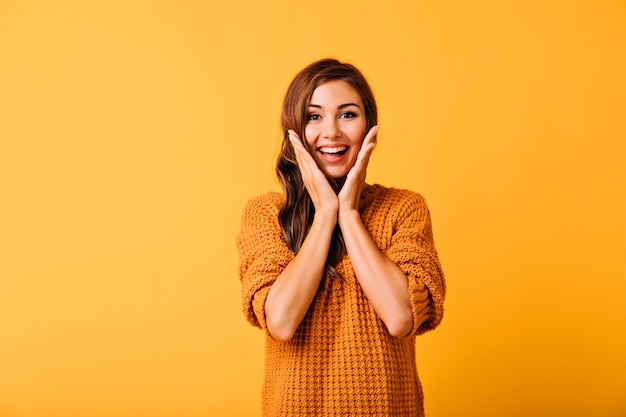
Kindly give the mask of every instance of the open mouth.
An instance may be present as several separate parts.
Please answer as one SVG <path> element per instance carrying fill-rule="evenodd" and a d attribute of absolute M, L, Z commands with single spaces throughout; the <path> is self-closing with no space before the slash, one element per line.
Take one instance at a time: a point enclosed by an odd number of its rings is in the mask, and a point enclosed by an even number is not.
<path fill-rule="evenodd" d="M 343 155 L 348 151 L 348 147 L 346 146 L 338 146 L 336 147 L 322 147 L 318 148 L 318 151 L 323 155 L 327 157 L 339 157 Z"/>

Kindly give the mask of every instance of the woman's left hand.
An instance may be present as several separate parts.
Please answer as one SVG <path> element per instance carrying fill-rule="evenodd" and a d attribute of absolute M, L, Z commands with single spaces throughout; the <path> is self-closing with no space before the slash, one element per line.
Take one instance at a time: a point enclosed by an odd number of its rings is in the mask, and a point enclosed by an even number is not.
<path fill-rule="evenodd" d="M 348 173 L 344 184 L 338 196 L 339 200 L 339 212 L 347 210 L 354 210 L 358 211 L 360 197 L 365 185 L 366 174 L 367 168 L 371 154 L 376 144 L 376 135 L 378 131 L 378 125 L 371 128 L 364 139 L 355 164 Z"/>

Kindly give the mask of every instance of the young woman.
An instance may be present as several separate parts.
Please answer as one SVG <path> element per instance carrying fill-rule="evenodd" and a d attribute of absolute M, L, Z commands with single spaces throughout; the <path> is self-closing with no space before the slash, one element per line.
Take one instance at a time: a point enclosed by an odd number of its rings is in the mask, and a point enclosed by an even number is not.
<path fill-rule="evenodd" d="M 265 330 L 266 338 L 265 371 L 263 389 L 263 416 L 423 416 L 423 396 L 415 361 L 415 336 L 435 328 L 442 319 L 445 284 L 433 241 L 429 212 L 423 198 L 418 193 L 365 183 L 368 161 L 376 143 L 377 109 L 373 94 L 365 78 L 353 65 L 326 58 L 304 68 L 290 84 L 283 103 L 282 115 L 283 143 L 277 163 L 277 172 L 284 194 L 270 193 L 251 199 L 244 209 L 238 240 L 244 314 L 252 324 Z"/>

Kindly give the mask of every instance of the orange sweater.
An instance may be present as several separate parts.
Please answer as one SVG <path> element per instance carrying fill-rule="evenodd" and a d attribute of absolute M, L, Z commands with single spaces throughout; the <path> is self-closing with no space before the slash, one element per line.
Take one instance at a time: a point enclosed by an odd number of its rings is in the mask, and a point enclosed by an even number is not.
<path fill-rule="evenodd" d="M 433 241 L 429 212 L 423 197 L 410 191 L 374 185 L 365 190 L 361 198 L 360 211 L 364 224 L 379 248 L 407 274 L 415 324 L 409 335 L 403 338 L 391 337 L 364 294 L 355 275 L 347 255 L 336 267 L 342 278 L 323 278 L 311 306 L 292 339 L 287 342 L 275 341 L 267 331 L 264 312 L 265 299 L 273 282 L 294 256 L 285 243 L 277 219 L 283 196 L 273 192 L 251 199 L 244 209 L 240 234 L 236 238 L 241 261 L 239 271 L 242 286 L 243 311 L 247 320 L 266 331 L 265 371 L 262 395 L 263 416 L 423 416 L 423 396 L 415 362 L 415 336 L 435 328 L 442 319 L 445 284 Z"/>

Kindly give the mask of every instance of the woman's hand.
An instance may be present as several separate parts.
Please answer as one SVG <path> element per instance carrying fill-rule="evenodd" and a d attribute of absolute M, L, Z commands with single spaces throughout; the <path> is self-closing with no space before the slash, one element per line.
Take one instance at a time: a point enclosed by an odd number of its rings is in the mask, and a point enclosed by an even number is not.
<path fill-rule="evenodd" d="M 366 172 L 370 157 L 376 143 L 376 135 L 378 131 L 378 126 L 373 126 L 367 134 L 364 139 L 355 164 L 348 173 L 346 180 L 339 194 L 339 211 L 349 211 L 354 210 L 358 211 L 359 202 L 361 194 L 365 186 Z"/>
<path fill-rule="evenodd" d="M 330 214 L 334 214 L 336 218 L 339 206 L 337 196 L 324 174 L 318 167 L 316 162 L 304 146 L 302 141 L 299 137 L 293 130 L 289 130 L 288 133 L 290 142 L 294 148 L 296 157 L 303 181 L 315 207 L 316 213 L 320 213 L 325 211 Z"/>
<path fill-rule="evenodd" d="M 338 222 L 342 232 L 348 256 L 352 265 L 357 279 L 366 296 L 392 336 L 401 337 L 407 335 L 413 326 L 412 306 L 410 300 L 407 275 L 379 249 L 364 224 L 358 210 L 360 197 L 365 185 L 366 171 L 371 154 L 375 145 L 375 137 L 379 127 L 374 126 L 367 134 L 364 139 L 355 164 L 348 174 L 345 182 L 339 194 L 339 203 Z"/>

